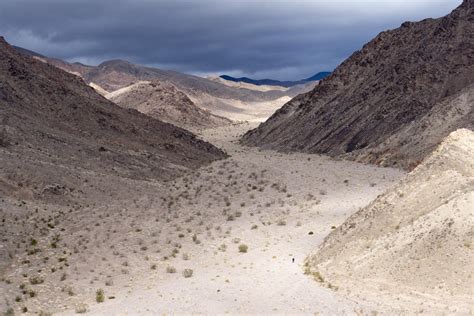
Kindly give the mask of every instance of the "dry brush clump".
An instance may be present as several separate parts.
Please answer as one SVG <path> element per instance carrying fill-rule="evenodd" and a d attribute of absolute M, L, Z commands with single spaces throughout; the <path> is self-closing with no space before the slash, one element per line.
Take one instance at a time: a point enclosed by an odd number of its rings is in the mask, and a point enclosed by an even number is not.
<path fill-rule="evenodd" d="M 104 290 L 102 289 L 98 289 L 96 292 L 96 301 L 97 303 L 101 303 L 105 301 L 105 297 Z"/>
<path fill-rule="evenodd" d="M 247 253 L 248 249 L 248 246 L 245 244 L 240 244 L 238 247 L 239 252 L 243 253 Z"/>
<path fill-rule="evenodd" d="M 189 278 L 192 277 L 193 273 L 193 271 L 194 270 L 190 269 L 186 268 L 188 269 L 184 269 L 182 273 L 185 278 Z"/>
<path fill-rule="evenodd" d="M 83 314 L 88 312 L 88 306 L 85 304 L 80 304 L 76 306 L 75 311 L 78 314 Z"/>

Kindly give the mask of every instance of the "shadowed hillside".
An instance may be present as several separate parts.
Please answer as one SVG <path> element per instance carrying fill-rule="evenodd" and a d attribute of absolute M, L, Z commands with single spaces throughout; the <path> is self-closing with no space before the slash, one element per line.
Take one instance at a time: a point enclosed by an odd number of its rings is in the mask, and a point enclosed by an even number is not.
<path fill-rule="evenodd" d="M 399 29 L 383 32 L 344 62 L 327 78 L 323 80 L 313 91 L 295 98 L 284 106 L 262 125 L 244 136 L 243 143 L 285 151 L 299 151 L 311 153 L 321 153 L 384 165 L 392 165 L 411 168 L 433 150 L 438 143 L 452 131 L 462 127 L 474 128 L 474 118 L 472 100 L 472 84 L 474 80 L 474 17 L 472 0 L 465 0 L 461 6 L 445 17 L 437 19 L 427 19 L 417 23 L 405 22 Z M 406 130 L 419 131 L 423 137 L 415 137 Z"/>

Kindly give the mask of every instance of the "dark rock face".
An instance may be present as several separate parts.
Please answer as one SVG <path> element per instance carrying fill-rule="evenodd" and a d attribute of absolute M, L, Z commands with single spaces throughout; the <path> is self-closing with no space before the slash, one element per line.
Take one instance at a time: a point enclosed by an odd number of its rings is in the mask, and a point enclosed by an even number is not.
<path fill-rule="evenodd" d="M 397 29 L 383 32 L 341 64 L 330 76 L 322 81 L 313 91 L 295 98 L 274 114 L 268 121 L 246 134 L 242 140 L 246 144 L 285 151 L 300 151 L 312 153 L 321 153 L 385 165 L 396 165 L 409 168 L 416 164 L 434 148 L 438 142 L 452 131 L 461 127 L 473 128 L 474 124 L 472 97 L 472 85 L 474 81 L 474 27 L 473 0 L 465 0 L 461 6 L 445 17 L 437 19 L 427 19 L 417 23 L 407 22 Z M 412 135 L 406 133 L 406 129 L 422 122 L 433 128 L 443 128 L 442 132 L 434 130 L 435 139 L 425 132 L 426 137 L 413 142 Z M 426 121 L 427 117 L 442 119 L 437 113 L 453 106 L 451 99 L 459 101 L 454 103 L 462 109 L 460 115 L 450 115 L 445 123 Z M 416 154 L 412 151 L 413 147 L 417 147 Z"/>
<path fill-rule="evenodd" d="M 20 53 L 0 37 L 0 194 L 2 190 L 2 183 L 28 182 L 38 187 L 45 183 L 57 182 L 64 183 L 59 178 L 75 178 L 78 170 L 87 170 L 91 172 L 109 174 L 130 179 L 153 180 L 162 180 L 176 176 L 184 170 L 198 167 L 211 161 L 226 157 L 224 153 L 210 144 L 197 139 L 193 134 L 172 125 L 149 117 L 134 110 L 121 108 L 98 94 L 79 77 Z M 68 172 L 59 173 L 59 166 Z"/>

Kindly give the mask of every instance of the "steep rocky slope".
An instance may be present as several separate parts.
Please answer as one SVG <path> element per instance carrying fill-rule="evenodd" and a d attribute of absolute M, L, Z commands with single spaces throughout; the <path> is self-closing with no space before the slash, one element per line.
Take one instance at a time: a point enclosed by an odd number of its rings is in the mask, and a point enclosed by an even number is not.
<path fill-rule="evenodd" d="M 316 253 L 307 259 L 307 272 L 316 276 L 319 281 L 350 290 L 354 293 L 376 292 L 378 297 L 384 292 L 393 298 L 412 296 L 426 302 L 433 300 L 440 306 L 444 305 L 455 308 L 468 308 L 472 301 L 472 278 L 474 271 L 474 252 L 472 244 L 474 236 L 474 133 L 466 129 L 461 129 L 450 134 L 434 152 L 397 185 L 379 197 L 369 205 L 354 214 L 328 236 Z"/>
<path fill-rule="evenodd" d="M 383 32 L 340 65 L 333 73 L 310 92 L 295 98 L 278 111 L 267 121 L 256 129 L 246 134 L 242 141 L 247 144 L 287 151 L 299 151 L 313 153 L 322 153 L 375 163 L 411 168 L 432 150 L 449 132 L 461 127 L 474 128 L 472 96 L 472 85 L 474 81 L 474 17 L 472 0 L 464 0 L 461 6 L 445 17 L 437 19 L 427 19 L 417 23 L 405 22 L 399 29 Z M 412 131 L 423 132 L 413 138 Z"/>
<path fill-rule="evenodd" d="M 123 109 L 102 97 L 76 77 L 49 65 L 21 55 L 8 45 L 2 38 L 0 44 L 1 63 L 0 110 L 2 134 L 2 145 L 1 150 L 6 154 L 2 157 L 14 155 L 27 159 L 32 158 L 61 161 L 65 164 L 81 164 L 80 157 L 95 161 L 86 168 L 121 169 L 124 176 L 142 178 L 161 178 L 165 175 L 175 173 L 167 165 L 174 165 L 184 168 L 197 167 L 218 158 L 224 157 L 223 153 L 211 145 L 196 139 L 192 134 L 168 124 L 150 118 L 136 111 Z"/>
<path fill-rule="evenodd" d="M 168 82 L 156 81 L 150 82 L 142 81 L 132 85 L 115 91 L 106 95 L 106 98 L 123 107 L 136 109 L 138 111 L 150 116 L 186 129 L 193 130 L 220 126 L 231 123 L 227 119 L 213 115 L 196 106 L 184 93 L 180 91 L 172 84 Z"/>
<path fill-rule="evenodd" d="M 93 190 L 82 188 L 91 174 L 98 174 L 134 180 L 166 180 L 225 156 L 223 152 L 211 145 L 196 138 L 193 134 L 169 124 L 148 117 L 134 110 L 121 108 L 98 94 L 78 77 L 19 53 L 0 37 L 0 196 L 27 200 L 55 200 L 59 203 L 65 203 L 77 195 L 97 194 Z"/>

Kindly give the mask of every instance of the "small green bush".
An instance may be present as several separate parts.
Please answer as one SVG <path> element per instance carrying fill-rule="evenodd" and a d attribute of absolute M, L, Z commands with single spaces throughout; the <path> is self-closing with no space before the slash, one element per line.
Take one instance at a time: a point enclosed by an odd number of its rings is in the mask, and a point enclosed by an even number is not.
<path fill-rule="evenodd" d="M 101 303 L 104 302 L 105 298 L 104 294 L 104 290 L 102 289 L 98 289 L 96 292 L 96 301 L 97 303 Z"/>
<path fill-rule="evenodd" d="M 241 244 L 238 246 L 239 252 L 244 253 L 246 253 L 248 249 L 248 246 L 244 244 Z"/>

